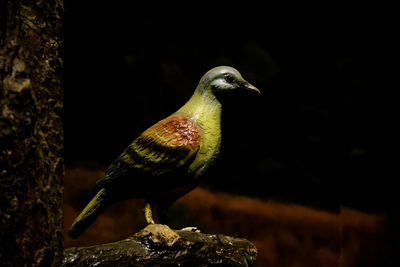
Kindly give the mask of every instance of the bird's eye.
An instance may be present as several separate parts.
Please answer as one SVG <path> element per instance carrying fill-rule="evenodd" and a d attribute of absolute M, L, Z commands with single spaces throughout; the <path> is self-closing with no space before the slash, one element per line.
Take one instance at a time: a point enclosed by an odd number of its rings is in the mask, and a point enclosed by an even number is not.
<path fill-rule="evenodd" d="M 234 79 L 231 75 L 225 75 L 224 78 L 226 82 L 231 83 L 235 80 Z"/>

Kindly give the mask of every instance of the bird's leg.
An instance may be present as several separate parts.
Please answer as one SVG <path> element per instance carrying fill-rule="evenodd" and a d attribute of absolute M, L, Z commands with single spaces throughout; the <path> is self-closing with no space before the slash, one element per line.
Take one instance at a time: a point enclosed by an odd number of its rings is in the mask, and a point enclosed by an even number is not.
<path fill-rule="evenodd" d="M 145 219 L 147 224 L 155 224 L 154 220 L 153 219 L 152 210 L 151 206 L 149 202 L 147 202 L 146 201 L 145 206 L 143 210 Z"/>

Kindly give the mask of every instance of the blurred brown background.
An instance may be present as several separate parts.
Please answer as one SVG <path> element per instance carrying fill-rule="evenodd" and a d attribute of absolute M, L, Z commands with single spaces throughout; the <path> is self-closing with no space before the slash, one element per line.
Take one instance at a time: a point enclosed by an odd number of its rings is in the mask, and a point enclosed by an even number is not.
<path fill-rule="evenodd" d="M 391 21 L 376 7 L 352 10 L 347 7 L 312 12 L 299 9 L 293 12 L 266 7 L 253 7 L 252 12 L 220 10 L 199 12 L 148 14 L 131 3 L 107 4 L 66 1 L 64 66 L 65 72 L 64 115 L 66 171 L 64 199 L 65 226 L 69 228 L 70 223 L 87 202 L 91 188 L 114 158 L 139 134 L 154 123 L 175 111 L 191 96 L 199 79 L 208 69 L 220 65 L 230 65 L 238 69 L 247 80 L 262 90 L 262 97 L 228 98 L 224 104 L 222 128 L 223 140 L 220 157 L 206 175 L 204 185 L 178 201 L 169 212 L 169 223 L 172 227 L 197 226 L 204 232 L 234 235 L 252 240 L 259 250 L 257 266 L 395 266 L 400 245 L 395 180 L 388 167 L 392 164 L 388 151 L 391 146 L 391 109 L 388 80 L 393 74 Z M 78 240 L 65 239 L 65 247 L 89 245 L 124 239 L 144 226 L 141 214 L 142 200 L 130 200 L 113 205 Z"/>

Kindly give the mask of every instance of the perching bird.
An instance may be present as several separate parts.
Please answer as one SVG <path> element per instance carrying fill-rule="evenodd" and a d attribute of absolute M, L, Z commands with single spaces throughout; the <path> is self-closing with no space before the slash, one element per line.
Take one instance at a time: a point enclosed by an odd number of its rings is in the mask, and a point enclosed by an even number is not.
<path fill-rule="evenodd" d="M 68 233 L 74 239 L 86 230 L 110 203 L 120 200 L 135 198 L 145 198 L 144 214 L 147 224 L 154 223 L 157 217 L 153 217 L 152 210 L 156 206 L 158 218 L 176 200 L 196 187 L 200 181 L 199 177 L 205 172 L 218 153 L 221 139 L 220 121 L 221 115 L 221 103 L 219 98 L 223 92 L 243 90 L 248 90 L 260 93 L 258 89 L 243 79 L 241 75 L 236 69 L 226 66 L 220 66 L 210 70 L 202 77 L 194 93 L 187 103 L 170 116 L 160 121 L 145 131 L 128 146 L 123 152 L 109 167 L 102 178 L 97 181 L 94 191 L 95 195 L 75 220 Z"/>

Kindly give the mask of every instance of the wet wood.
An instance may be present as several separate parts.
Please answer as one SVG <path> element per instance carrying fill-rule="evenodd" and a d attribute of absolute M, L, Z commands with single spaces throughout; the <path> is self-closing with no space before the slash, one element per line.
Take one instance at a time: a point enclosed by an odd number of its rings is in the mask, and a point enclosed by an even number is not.
<path fill-rule="evenodd" d="M 167 226 L 159 224 L 154 224 L 148 226 L 144 229 L 128 239 L 112 243 L 88 247 L 78 247 L 66 249 L 64 252 L 63 267 L 76 266 L 137 266 L 141 267 L 148 266 L 253 266 L 257 255 L 257 251 L 254 245 L 246 239 L 236 238 L 220 234 L 214 235 L 195 232 L 188 230 L 172 230 Z"/>

